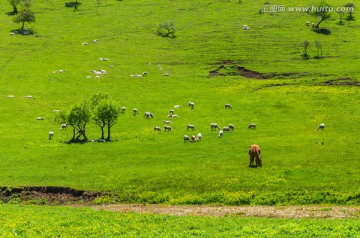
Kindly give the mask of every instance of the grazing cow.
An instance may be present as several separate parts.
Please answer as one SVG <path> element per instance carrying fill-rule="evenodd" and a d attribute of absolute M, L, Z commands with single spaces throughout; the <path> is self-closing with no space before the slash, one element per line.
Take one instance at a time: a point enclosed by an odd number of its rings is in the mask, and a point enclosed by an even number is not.
<path fill-rule="evenodd" d="M 250 162 L 249 167 L 252 167 L 255 159 L 256 159 L 256 167 L 262 167 L 262 160 L 260 156 L 261 152 L 260 147 L 258 145 L 254 144 L 250 146 L 249 149 Z"/>

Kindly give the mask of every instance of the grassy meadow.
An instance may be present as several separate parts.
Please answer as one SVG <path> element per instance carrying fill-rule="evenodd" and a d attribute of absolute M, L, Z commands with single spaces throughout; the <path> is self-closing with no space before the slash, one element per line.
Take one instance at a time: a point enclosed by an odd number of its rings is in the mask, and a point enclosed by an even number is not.
<path fill-rule="evenodd" d="M 36 186 L 55 186 L 103 192 L 108 196 L 97 199 L 97 203 L 141 202 L 148 203 L 241 205 L 246 204 L 360 204 L 359 173 L 360 128 L 359 49 L 360 26 L 356 7 L 354 12 L 355 20 L 339 24 L 338 14 L 334 13 L 332 19 L 323 22 L 320 26 L 331 31 L 328 35 L 316 33 L 305 25 L 306 21 L 315 22 L 319 21 L 305 12 L 284 12 L 259 14 L 263 1 L 211 1 L 127 0 L 83 1 L 77 11 L 64 7 L 64 2 L 39 0 L 33 2 L 32 8 L 36 15 L 36 22 L 24 24 L 26 29 L 30 28 L 36 33 L 26 36 L 9 34 L 22 25 L 12 23 L 11 8 L 7 1 L 0 2 L 0 116 L 0 185 L 11 187 Z M 52 123 L 53 110 L 67 111 L 74 104 L 99 92 L 107 93 L 127 109 L 112 129 L 112 142 L 100 143 L 67 144 L 72 135 L 71 130 L 59 131 L 60 125 Z M 275 76 L 269 79 L 248 78 L 238 75 L 208 77 L 209 73 L 225 61 L 252 71 Z M 263 168 L 249 169 L 248 146 L 255 143 L 262 148 Z M 174 22 L 177 29 L 175 40 L 155 35 L 158 25 L 165 22 Z M 179 118 L 172 118 L 172 132 L 153 132 L 153 126 L 163 126 L 169 112 L 177 103 L 183 106 L 175 111 Z M 220 138 L 209 126 L 214 122 L 223 127 L 233 123 L 236 129 Z M 203 138 L 200 143 L 183 143 L 183 136 L 202 132 Z M 275 4 L 290 6 L 310 6 L 317 1 L 280 1 Z M 100 129 L 95 125 L 88 125 L 87 134 L 90 139 L 100 138 Z M 303 60 L 301 43 L 307 39 L 310 43 L 308 60 Z M 323 58 L 318 60 L 315 39 L 322 43 Z M 106 69 L 107 74 L 95 79 L 91 70 Z M 155 119 L 143 119 L 144 111 L 154 112 Z M 147 216 L 105 214 L 104 216 L 133 216 L 137 219 L 148 219 Z M 334 6 L 344 6 L 348 1 L 329 1 Z M 185 130 L 187 124 L 195 124 L 196 132 Z M 147 77 L 137 78 L 129 75 L 148 72 Z M 248 130 L 247 125 L 253 122 L 257 124 L 257 130 Z M 326 123 L 325 131 L 315 130 L 320 123 Z M 55 131 L 54 140 L 48 140 L 48 131 Z M 194 111 L 187 107 L 189 101 L 196 102 Z M 150 219 L 170 219 L 174 225 L 177 218 L 155 217 Z M 225 103 L 230 103 L 234 109 L 224 110 Z M 140 111 L 139 116 L 131 114 L 134 107 Z M 248 32 L 240 28 L 245 24 L 251 28 Z M 99 57 L 107 57 L 110 61 L 100 61 Z M 33 99 L 24 99 L 24 95 L 32 95 Z M 44 117 L 45 121 L 37 121 L 36 117 Z M 10 228 L 3 227 L 1 232 L 7 232 Z M 332 221 L 324 221 L 328 227 Z M 281 226 L 284 221 L 275 221 Z M 251 220 L 240 221 L 248 224 Z M 81 211 L 77 216 L 84 217 Z M 298 221 L 292 221 L 295 227 Z M 223 71 L 231 70 L 230 66 Z"/>

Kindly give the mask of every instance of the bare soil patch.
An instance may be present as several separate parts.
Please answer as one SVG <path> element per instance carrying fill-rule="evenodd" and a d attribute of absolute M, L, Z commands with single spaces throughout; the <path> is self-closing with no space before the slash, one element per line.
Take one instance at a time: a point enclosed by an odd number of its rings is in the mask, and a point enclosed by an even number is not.
<path fill-rule="evenodd" d="M 325 206 L 321 205 L 303 206 L 206 206 L 200 206 L 196 205 L 182 206 L 143 204 L 116 204 L 114 205 L 102 205 L 92 206 L 90 207 L 96 210 L 104 210 L 125 213 L 129 212 L 133 213 L 154 214 L 185 216 L 208 216 L 221 217 L 228 216 L 251 217 L 285 218 L 360 218 L 360 207 L 340 206 Z"/>

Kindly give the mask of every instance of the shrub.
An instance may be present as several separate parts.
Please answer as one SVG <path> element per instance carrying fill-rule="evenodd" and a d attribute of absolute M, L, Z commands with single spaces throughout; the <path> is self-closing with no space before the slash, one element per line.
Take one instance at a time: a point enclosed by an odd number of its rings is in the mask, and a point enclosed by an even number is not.
<path fill-rule="evenodd" d="M 173 22 L 168 23 L 167 21 L 166 23 L 160 24 L 157 31 L 157 34 L 163 37 L 176 38 L 175 34 L 176 30 L 175 26 Z"/>

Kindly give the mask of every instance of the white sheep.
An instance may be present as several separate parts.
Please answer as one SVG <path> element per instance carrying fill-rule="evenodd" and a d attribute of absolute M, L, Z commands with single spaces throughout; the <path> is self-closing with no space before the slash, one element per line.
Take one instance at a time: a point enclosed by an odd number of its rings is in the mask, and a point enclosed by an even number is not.
<path fill-rule="evenodd" d="M 60 68 L 59 73 L 64 73 L 65 71 L 61 69 Z"/>
<path fill-rule="evenodd" d="M 147 76 L 148 74 L 149 73 L 145 71 L 141 74 L 144 76 Z"/>
<path fill-rule="evenodd" d="M 172 130 L 171 126 L 167 125 L 164 126 L 164 131 L 166 132 L 170 132 Z"/>
<path fill-rule="evenodd" d="M 234 126 L 235 125 L 231 124 L 230 123 L 229 128 L 232 132 L 234 130 Z"/>
<path fill-rule="evenodd" d="M 211 130 L 216 130 L 216 129 L 220 130 L 220 127 L 215 123 L 211 123 L 210 126 L 211 126 Z"/>
<path fill-rule="evenodd" d="M 178 118 L 178 115 L 174 114 L 170 114 L 166 117 L 171 118 Z"/>
<path fill-rule="evenodd" d="M 168 73 L 164 73 L 163 76 L 170 76 L 170 74 Z"/>
<path fill-rule="evenodd" d="M 48 134 L 50 140 L 52 140 L 53 136 L 54 136 L 54 132 L 50 131 Z"/>
<path fill-rule="evenodd" d="M 97 43 L 98 41 L 98 39 L 94 39 L 93 41 L 92 39 L 92 43 Z"/>
<path fill-rule="evenodd" d="M 107 71 L 106 73 L 106 70 L 102 69 L 99 71 L 101 73 L 99 74 L 106 75 Z"/>
<path fill-rule="evenodd" d="M 202 135 L 203 134 L 199 133 L 197 135 L 197 140 L 200 141 L 201 141 L 202 137 Z"/>
<path fill-rule="evenodd" d="M 30 95 L 27 95 L 23 97 L 27 99 L 31 99 L 34 98 Z"/>
<path fill-rule="evenodd" d="M 256 129 L 256 124 L 254 123 L 252 123 L 248 125 L 248 128 L 251 129 Z"/>
<path fill-rule="evenodd" d="M 218 134 L 218 137 L 221 138 L 222 138 L 223 135 L 223 131 L 221 129 Z"/>
<path fill-rule="evenodd" d="M 14 98 L 14 96 L 12 95 L 8 95 L 7 98 Z"/>
<path fill-rule="evenodd" d="M 161 128 L 157 126 L 155 126 L 154 129 L 154 131 L 161 131 Z"/>
<path fill-rule="evenodd" d="M 225 104 L 225 109 L 232 109 L 232 108 L 231 104 Z"/>
<path fill-rule="evenodd" d="M 149 118 L 154 118 L 154 114 L 150 112 L 145 112 L 144 114 L 144 118 L 151 119 Z"/>
<path fill-rule="evenodd" d="M 186 126 L 188 131 L 188 129 L 196 130 L 194 125 L 190 124 L 189 124 Z"/>
<path fill-rule="evenodd" d="M 90 79 L 92 77 L 90 76 L 86 76 L 87 79 Z"/>
<path fill-rule="evenodd" d="M 133 111 L 133 115 L 139 114 L 139 112 L 137 108 L 134 108 Z"/>
<path fill-rule="evenodd" d="M 181 108 L 181 105 L 175 105 L 174 108 L 176 109 L 177 108 Z"/>
<path fill-rule="evenodd" d="M 165 120 L 162 121 L 166 124 L 171 124 L 171 121 Z"/>
<path fill-rule="evenodd" d="M 171 108 L 169 112 L 172 116 L 173 115 L 175 111 L 172 109 Z"/>
<path fill-rule="evenodd" d="M 189 102 L 188 105 L 191 109 L 194 109 L 194 105 L 195 106 L 194 102 Z"/>
<path fill-rule="evenodd" d="M 322 129 L 322 131 L 325 127 L 325 124 L 323 123 L 321 123 L 317 128 L 317 130 Z"/>
<path fill-rule="evenodd" d="M 184 142 L 189 141 L 190 141 L 190 139 L 188 135 L 184 135 L 183 139 L 184 137 Z"/>
<path fill-rule="evenodd" d="M 127 108 L 123 107 L 121 109 L 121 113 L 125 113 L 126 109 Z"/>
<path fill-rule="evenodd" d="M 244 30 L 250 30 L 250 29 L 247 25 L 243 25 L 242 28 Z"/>
<path fill-rule="evenodd" d="M 53 110 L 53 113 L 59 113 L 61 111 L 59 110 Z"/>
<path fill-rule="evenodd" d="M 82 45 L 88 45 L 88 42 L 83 42 Z"/>
<path fill-rule="evenodd" d="M 231 134 L 231 131 L 229 127 L 223 127 L 223 131 L 226 132 L 230 132 Z"/>
<path fill-rule="evenodd" d="M 306 26 L 309 26 L 310 24 L 310 22 L 308 21 L 306 21 Z"/>
<path fill-rule="evenodd" d="M 42 117 L 37 117 L 36 120 L 44 120 L 44 118 Z"/>
<path fill-rule="evenodd" d="M 67 130 L 65 129 L 69 126 L 68 125 L 64 123 L 65 124 L 61 124 L 60 129 L 60 130 L 64 130 L 62 129 Z"/>

